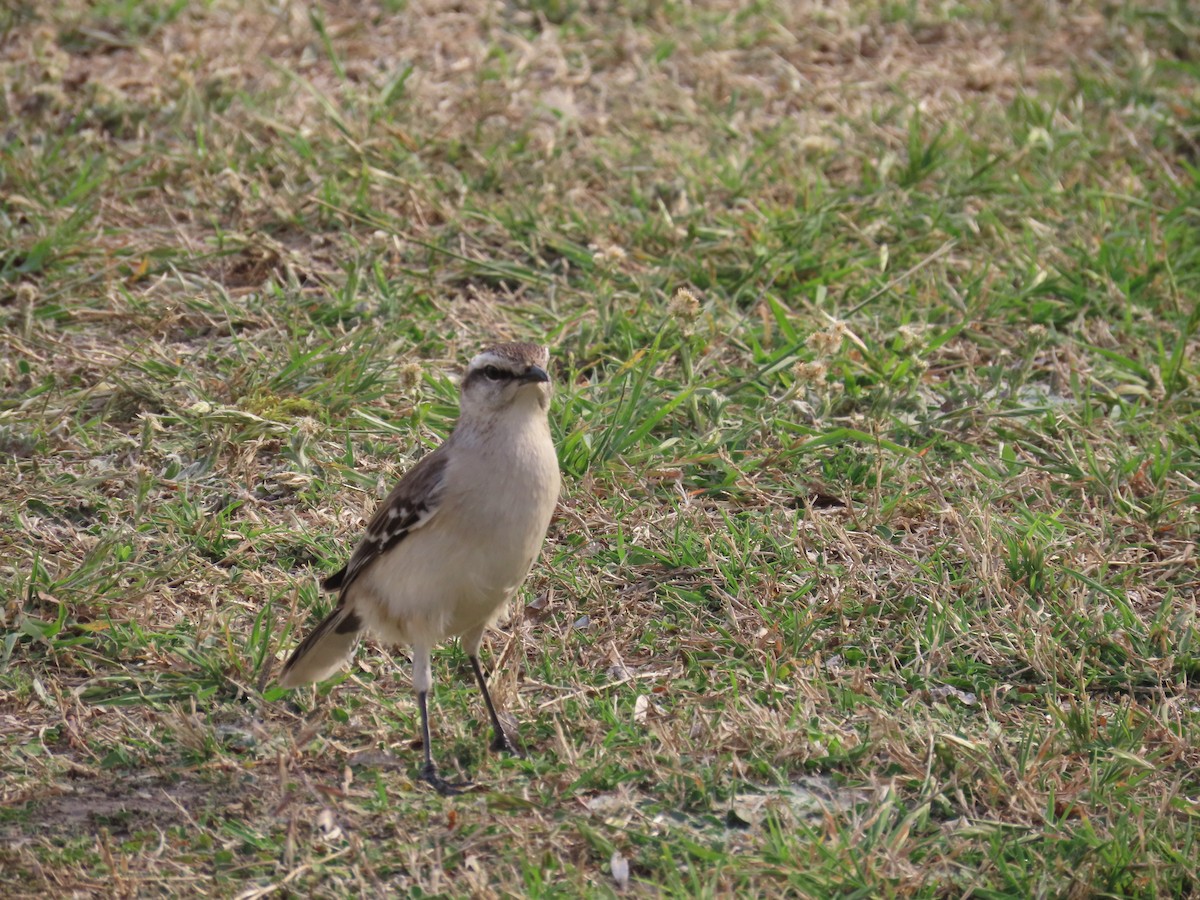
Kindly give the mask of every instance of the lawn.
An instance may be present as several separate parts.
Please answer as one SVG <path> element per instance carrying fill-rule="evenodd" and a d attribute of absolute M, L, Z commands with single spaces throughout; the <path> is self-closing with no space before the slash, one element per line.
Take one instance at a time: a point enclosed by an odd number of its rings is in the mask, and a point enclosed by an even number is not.
<path fill-rule="evenodd" d="M 257 0 L 13 0 L 0 16 L 0 896 L 430 896 L 1175 897 L 1200 893 L 1200 13 L 1188 0 L 887 2 L 491 0 L 268 3 Z M 437 653 L 431 719 L 443 772 L 476 780 L 476 790 L 444 799 L 419 782 L 419 730 L 404 649 L 366 643 L 344 676 L 293 692 L 274 684 L 283 658 L 334 601 L 317 584 L 341 565 L 389 485 L 452 429 L 464 362 L 495 339 L 541 340 L 551 346 L 563 494 L 541 560 L 484 652 L 496 697 L 518 726 L 524 759 L 489 754 L 487 716 L 460 648 Z"/>

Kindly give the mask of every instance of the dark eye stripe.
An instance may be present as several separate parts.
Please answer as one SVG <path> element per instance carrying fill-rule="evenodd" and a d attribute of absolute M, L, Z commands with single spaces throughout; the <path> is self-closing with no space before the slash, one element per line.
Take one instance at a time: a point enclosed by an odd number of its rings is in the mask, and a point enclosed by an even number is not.
<path fill-rule="evenodd" d="M 516 377 L 511 371 L 490 365 L 470 370 L 468 373 L 463 388 L 476 381 L 485 380 L 495 383 L 511 381 Z"/>

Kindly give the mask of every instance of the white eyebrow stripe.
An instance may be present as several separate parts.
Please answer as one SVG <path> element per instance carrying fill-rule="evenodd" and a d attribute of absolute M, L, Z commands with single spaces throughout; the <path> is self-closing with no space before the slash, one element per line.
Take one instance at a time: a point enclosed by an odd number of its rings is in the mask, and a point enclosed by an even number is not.
<path fill-rule="evenodd" d="M 472 359 L 468 365 L 468 371 L 477 369 L 492 365 L 508 370 L 514 369 L 514 363 L 511 359 L 489 351 L 486 351 L 479 354 Z"/>

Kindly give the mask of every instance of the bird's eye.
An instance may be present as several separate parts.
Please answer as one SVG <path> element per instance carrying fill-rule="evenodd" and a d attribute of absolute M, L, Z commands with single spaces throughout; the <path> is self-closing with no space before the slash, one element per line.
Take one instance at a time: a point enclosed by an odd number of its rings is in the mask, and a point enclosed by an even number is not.
<path fill-rule="evenodd" d="M 485 377 L 492 381 L 498 381 L 504 378 L 506 373 L 505 373 L 497 367 L 493 365 L 488 365 L 482 370 Z"/>

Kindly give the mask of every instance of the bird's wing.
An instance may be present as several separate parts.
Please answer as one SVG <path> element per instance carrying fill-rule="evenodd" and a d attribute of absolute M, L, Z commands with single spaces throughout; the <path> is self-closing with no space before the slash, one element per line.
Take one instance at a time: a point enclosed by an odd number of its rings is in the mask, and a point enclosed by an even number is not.
<path fill-rule="evenodd" d="M 444 445 L 423 458 L 403 476 L 374 514 L 367 527 L 365 534 L 345 566 L 325 581 L 323 586 L 328 590 L 344 591 L 369 565 L 415 530 L 424 526 L 435 516 L 440 506 L 445 482 L 447 457 Z"/>

